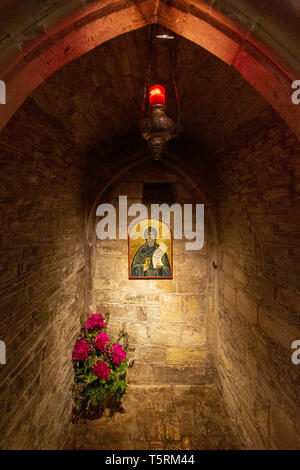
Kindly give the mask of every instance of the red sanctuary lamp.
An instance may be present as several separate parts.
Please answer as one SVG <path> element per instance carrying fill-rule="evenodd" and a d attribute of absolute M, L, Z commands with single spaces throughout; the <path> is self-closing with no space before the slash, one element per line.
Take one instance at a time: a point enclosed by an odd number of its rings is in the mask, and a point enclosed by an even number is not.
<path fill-rule="evenodd" d="M 147 117 L 142 117 L 141 128 L 142 135 L 147 142 L 150 150 L 156 160 L 160 159 L 164 150 L 167 141 L 176 136 L 177 132 L 177 126 L 172 119 L 171 119 L 166 115 L 165 98 L 165 87 L 161 85 L 157 84 L 150 87 L 148 99 L 149 99 L 150 111 Z M 143 112 L 144 110 L 144 103 L 143 105 Z"/>
<path fill-rule="evenodd" d="M 163 106 L 165 106 L 165 87 L 164 87 L 161 85 L 154 85 L 150 87 L 149 92 L 149 100 L 150 106 L 156 105 L 159 104 Z"/>

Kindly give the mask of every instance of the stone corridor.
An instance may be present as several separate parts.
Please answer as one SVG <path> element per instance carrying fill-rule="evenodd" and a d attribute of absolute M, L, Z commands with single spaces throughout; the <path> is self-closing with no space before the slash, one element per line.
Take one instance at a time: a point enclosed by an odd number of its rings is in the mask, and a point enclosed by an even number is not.
<path fill-rule="evenodd" d="M 300 257 L 300 0 L 0 0 L 0 419 L 0 449 L 58 450 L 63 449 L 300 449 L 300 347 Z M 123 400 L 123 411 L 85 422 L 72 423 L 74 370 L 85 369 L 76 385 L 84 405 L 104 398 L 103 388 L 124 389 L 123 374 L 127 364 L 121 345 L 113 343 L 120 330 L 129 337 L 128 359 L 135 362 L 128 375 L 128 389 Z M 110 314 L 108 330 L 111 339 L 101 348 L 87 326 L 83 357 L 74 358 L 74 347 L 90 314 Z M 134 239 L 132 226 L 142 228 L 140 238 Z M 114 346 L 122 360 L 121 367 L 113 356 Z M 151 206 L 156 206 L 156 217 L 150 217 Z"/>
<path fill-rule="evenodd" d="M 242 449 L 243 446 L 234 432 L 220 393 L 215 385 L 205 386 L 138 386 L 130 385 L 122 401 L 123 411 L 110 415 L 110 410 L 106 408 L 105 415 L 98 419 L 78 422 L 72 425 L 64 449 L 89 450 L 105 449 L 122 450 L 146 449 L 153 450 L 215 450 Z"/>

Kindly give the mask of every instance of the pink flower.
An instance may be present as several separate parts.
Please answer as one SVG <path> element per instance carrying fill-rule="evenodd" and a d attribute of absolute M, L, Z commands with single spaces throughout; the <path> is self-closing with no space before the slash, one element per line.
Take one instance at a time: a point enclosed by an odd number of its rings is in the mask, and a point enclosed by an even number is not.
<path fill-rule="evenodd" d="M 83 340 L 78 340 L 75 344 L 72 355 L 74 361 L 75 360 L 83 360 L 87 358 L 88 354 L 88 353 L 90 349 L 89 345 L 86 340 L 82 339 Z"/>
<path fill-rule="evenodd" d="M 100 350 L 103 351 L 104 351 L 106 344 L 111 341 L 110 340 L 109 336 L 105 333 L 104 332 L 100 332 L 95 338 L 94 343 L 95 347 Z"/>
<path fill-rule="evenodd" d="M 121 345 L 117 343 L 118 344 L 113 344 L 112 348 L 113 350 L 113 362 L 118 365 L 123 361 L 125 360 L 126 356 L 126 352 L 122 349 Z"/>
<path fill-rule="evenodd" d="M 96 327 L 100 328 L 104 328 L 105 326 L 104 320 L 102 315 L 100 314 L 93 314 L 89 316 L 86 322 L 86 328 L 90 329 L 94 329 Z"/>
<path fill-rule="evenodd" d="M 109 374 L 111 371 L 111 370 L 108 365 L 104 362 L 102 361 L 98 361 L 96 365 L 94 366 L 93 371 L 99 378 L 100 380 L 105 379 L 103 380 L 108 380 L 109 378 Z"/>

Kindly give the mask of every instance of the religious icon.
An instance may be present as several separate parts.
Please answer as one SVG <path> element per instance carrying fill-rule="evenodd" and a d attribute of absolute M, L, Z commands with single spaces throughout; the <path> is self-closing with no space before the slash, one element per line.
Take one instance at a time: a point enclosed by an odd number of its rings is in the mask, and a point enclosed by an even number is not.
<path fill-rule="evenodd" d="M 171 231 L 167 225 L 160 221 L 155 219 L 147 219 L 139 221 L 130 231 L 128 241 L 129 245 L 129 279 L 172 279 L 173 257 L 172 235 Z"/>

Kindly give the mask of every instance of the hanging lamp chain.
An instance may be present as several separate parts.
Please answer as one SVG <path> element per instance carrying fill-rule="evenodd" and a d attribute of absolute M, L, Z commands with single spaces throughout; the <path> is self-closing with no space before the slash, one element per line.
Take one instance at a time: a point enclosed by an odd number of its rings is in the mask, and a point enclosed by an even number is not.
<path fill-rule="evenodd" d="M 145 110 L 146 105 L 147 93 L 151 80 L 151 76 L 153 57 L 154 45 L 154 41 L 156 29 L 156 24 L 151 24 L 151 29 L 149 42 L 148 53 L 148 58 L 146 71 L 145 76 L 144 92 L 141 116 L 142 120 L 144 118 Z"/>
<path fill-rule="evenodd" d="M 171 75 L 177 104 L 177 125 L 179 126 L 181 119 L 181 109 L 178 92 L 176 81 L 175 62 L 174 51 L 171 47 L 169 41 L 167 41 L 168 48 L 170 61 L 171 69 Z"/>

